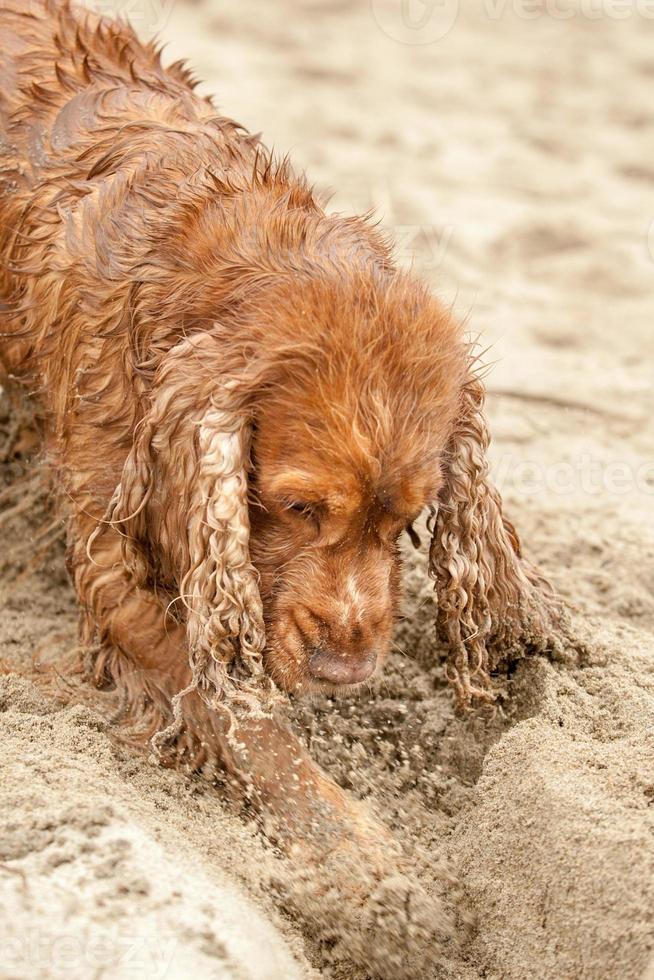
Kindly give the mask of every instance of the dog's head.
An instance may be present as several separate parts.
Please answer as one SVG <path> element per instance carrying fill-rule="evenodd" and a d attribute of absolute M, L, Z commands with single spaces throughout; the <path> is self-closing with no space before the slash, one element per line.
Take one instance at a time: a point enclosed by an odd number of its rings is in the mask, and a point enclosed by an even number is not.
<path fill-rule="evenodd" d="M 192 335 L 166 354 L 153 386 L 150 408 L 139 430 L 108 515 L 124 532 L 124 560 L 138 581 L 158 581 L 185 605 L 193 681 L 223 696 L 254 692 L 266 676 L 286 691 L 345 688 L 370 678 L 389 647 L 399 588 L 399 538 L 428 504 L 438 508 L 431 553 L 431 570 L 441 592 L 440 632 L 452 648 L 452 676 L 462 702 L 484 694 L 488 679 L 487 646 L 494 637 L 510 643 L 520 632 L 534 584 L 520 562 L 517 539 L 502 515 L 499 499 L 488 483 L 481 386 L 470 374 L 470 353 L 453 318 L 420 286 L 403 276 L 375 270 L 347 277 L 301 278 L 280 286 L 243 319 Z"/>
<path fill-rule="evenodd" d="M 289 310 L 280 308 L 270 328 L 275 336 L 275 381 L 260 392 L 255 405 L 250 503 L 250 555 L 260 577 L 267 638 L 264 659 L 267 670 L 281 688 L 296 691 L 346 687 L 367 680 L 383 660 L 389 646 L 399 591 L 399 538 L 426 506 L 436 500 L 443 481 L 443 456 L 459 407 L 467 357 L 457 324 L 422 288 L 398 277 L 377 283 L 363 280 L 312 283 Z"/>

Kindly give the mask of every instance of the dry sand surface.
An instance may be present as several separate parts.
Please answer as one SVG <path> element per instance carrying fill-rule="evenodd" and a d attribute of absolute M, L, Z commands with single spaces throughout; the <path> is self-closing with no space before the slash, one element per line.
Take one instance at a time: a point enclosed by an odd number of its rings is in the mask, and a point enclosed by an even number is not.
<path fill-rule="evenodd" d="M 456 719 L 432 636 L 433 602 L 419 558 L 409 559 L 406 615 L 385 677 L 359 699 L 299 705 L 296 714 L 317 758 L 352 792 L 369 797 L 397 834 L 426 890 L 442 890 L 456 913 L 462 945 L 447 947 L 435 976 L 513 980 L 654 980 L 654 449 L 652 380 L 654 245 L 654 22 L 650 3 L 524 4 L 498 2 L 432 5 L 434 18 L 403 28 L 396 0 L 284 0 L 161 4 L 141 0 L 122 6 L 170 42 L 169 57 L 188 56 L 226 111 L 285 151 L 322 187 L 335 189 L 334 208 L 377 211 L 401 251 L 490 346 L 489 388 L 497 479 L 528 547 L 572 606 L 581 654 L 575 662 L 522 661 L 508 680 L 504 716 L 490 723 L 478 715 Z M 212 783 L 161 769 L 113 741 L 109 725 L 96 708 L 61 705 L 13 674 L 1 680 L 0 977 L 197 977 L 259 980 L 368 974 L 322 944 L 323 924 L 300 914 L 282 864 L 228 808 Z M 20 577 L 18 561 L 5 566 L 0 613 L 1 654 L 20 667 L 75 643 L 75 609 L 58 549 L 43 569 Z M 17 514 L 11 527 L 26 538 L 43 524 L 43 514 Z M 415 18 L 432 8 L 412 0 L 406 9 Z"/>

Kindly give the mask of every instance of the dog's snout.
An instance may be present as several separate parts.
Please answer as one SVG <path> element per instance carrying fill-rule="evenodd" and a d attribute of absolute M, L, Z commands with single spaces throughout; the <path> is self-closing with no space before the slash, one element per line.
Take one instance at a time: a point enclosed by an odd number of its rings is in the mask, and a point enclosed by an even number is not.
<path fill-rule="evenodd" d="M 314 649 L 309 659 L 309 671 L 312 677 L 318 680 L 341 686 L 350 685 L 360 683 L 372 675 L 377 665 L 377 654 L 375 650 L 353 657 L 322 646 Z"/>

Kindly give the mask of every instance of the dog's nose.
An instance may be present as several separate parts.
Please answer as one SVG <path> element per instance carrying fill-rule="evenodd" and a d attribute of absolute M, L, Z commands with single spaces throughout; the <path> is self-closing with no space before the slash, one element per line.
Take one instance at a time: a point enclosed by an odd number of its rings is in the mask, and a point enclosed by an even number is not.
<path fill-rule="evenodd" d="M 377 661 L 377 653 L 373 651 L 355 658 L 339 654 L 325 647 L 319 647 L 314 650 L 309 660 L 309 672 L 314 678 L 339 686 L 350 685 L 362 682 L 372 675 L 376 667 Z"/>

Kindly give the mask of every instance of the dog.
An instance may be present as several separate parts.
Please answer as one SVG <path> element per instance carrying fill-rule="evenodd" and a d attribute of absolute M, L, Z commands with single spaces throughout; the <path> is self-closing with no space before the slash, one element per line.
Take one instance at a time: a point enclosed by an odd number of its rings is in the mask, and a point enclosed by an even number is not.
<path fill-rule="evenodd" d="M 212 757 L 244 781 L 262 809 L 275 815 L 292 841 L 319 812 L 336 842 L 347 836 L 378 843 L 380 831 L 368 814 L 317 767 L 279 715 L 288 694 L 349 691 L 381 669 L 390 641 L 400 588 L 400 537 L 430 507 L 430 572 L 437 588 L 437 633 L 449 648 L 448 673 L 461 706 L 494 699 L 490 673 L 499 662 L 526 648 L 542 650 L 556 637 L 557 605 L 545 580 L 525 559 L 489 475 L 483 385 L 459 322 L 416 280 L 395 267 L 389 245 L 368 219 L 327 215 L 303 177 L 199 95 L 182 64 L 163 69 L 156 47 L 141 44 L 129 27 L 77 10 L 65 0 L 1 0 L 3 46 L 0 114 L 3 131 L 0 218 L 2 313 L 0 355 L 5 382 L 21 385 L 36 405 L 49 465 L 67 509 L 67 562 L 81 610 L 81 635 L 96 686 L 117 689 L 123 701 L 123 722 L 156 744 L 160 756 L 197 767 Z"/>

